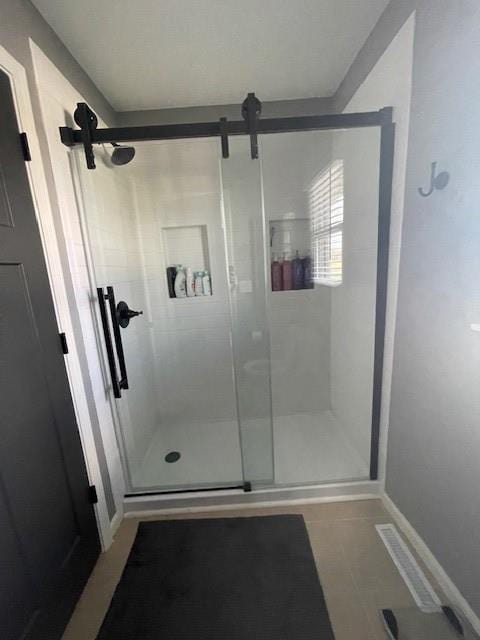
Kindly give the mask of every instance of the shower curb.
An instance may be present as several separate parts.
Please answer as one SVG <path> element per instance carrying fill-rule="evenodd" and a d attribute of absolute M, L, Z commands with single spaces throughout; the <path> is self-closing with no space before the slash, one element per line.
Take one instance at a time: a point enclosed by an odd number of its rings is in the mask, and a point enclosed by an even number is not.
<path fill-rule="evenodd" d="M 260 507 L 280 506 L 310 503 L 335 502 L 375 499 L 381 496 L 382 489 L 380 481 L 365 481 L 367 482 L 347 483 L 289 488 L 277 488 L 258 490 L 246 493 L 241 490 L 227 490 L 220 493 L 212 491 L 198 492 L 194 494 L 170 494 L 166 495 L 154 494 L 146 496 L 130 497 L 124 499 L 124 517 L 145 517 L 161 514 L 189 513 L 216 510 L 230 510 L 245 506 Z"/>

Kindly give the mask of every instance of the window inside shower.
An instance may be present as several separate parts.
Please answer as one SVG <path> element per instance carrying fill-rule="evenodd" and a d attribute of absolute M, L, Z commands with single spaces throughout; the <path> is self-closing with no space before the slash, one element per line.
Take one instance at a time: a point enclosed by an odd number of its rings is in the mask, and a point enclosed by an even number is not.
<path fill-rule="evenodd" d="M 252 486 L 304 485 L 368 479 L 370 467 L 375 331 L 380 135 L 378 128 L 259 135 L 259 160 L 251 160 L 248 136 L 231 137 L 229 158 L 222 158 L 218 139 L 138 142 L 134 159 L 123 167 L 111 164 L 109 147 L 95 147 L 97 169 L 86 170 L 81 147 L 74 150 L 84 228 L 91 256 L 92 280 L 97 288 L 113 287 L 116 305 L 121 301 L 144 314 L 134 317 L 120 331 L 129 383 L 119 397 L 113 398 L 107 353 L 95 293 L 92 308 L 98 322 L 98 343 L 105 356 L 104 384 L 110 394 L 129 492 L 164 491 Z M 207 272 L 212 295 L 195 295 L 196 278 Z M 174 287 L 180 274 L 193 276 L 193 289 Z M 279 278 L 280 289 L 272 291 L 274 277 Z M 293 288 L 294 277 L 303 285 Z"/>

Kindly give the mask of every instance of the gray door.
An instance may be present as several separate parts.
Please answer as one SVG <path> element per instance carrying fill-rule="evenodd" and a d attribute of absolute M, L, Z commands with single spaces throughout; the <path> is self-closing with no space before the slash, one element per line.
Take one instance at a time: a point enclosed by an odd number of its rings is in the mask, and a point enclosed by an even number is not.
<path fill-rule="evenodd" d="M 0 71 L 0 433 L 0 634 L 3 640 L 54 640 L 60 637 L 99 553 L 99 541 L 93 507 L 90 501 L 87 475 L 71 398 L 42 248 L 26 172 L 9 79 Z"/>

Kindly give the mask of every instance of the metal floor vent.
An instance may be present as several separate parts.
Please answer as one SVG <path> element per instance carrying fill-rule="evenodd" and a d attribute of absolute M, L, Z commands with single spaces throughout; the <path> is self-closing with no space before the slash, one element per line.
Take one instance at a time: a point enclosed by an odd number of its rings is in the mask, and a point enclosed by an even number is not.
<path fill-rule="evenodd" d="M 419 608 L 423 611 L 428 613 L 439 611 L 441 607 L 441 603 L 437 595 L 420 567 L 404 541 L 400 536 L 396 528 L 393 524 L 376 525 L 377 531 L 384 543 L 392 559 L 405 582 Z"/>

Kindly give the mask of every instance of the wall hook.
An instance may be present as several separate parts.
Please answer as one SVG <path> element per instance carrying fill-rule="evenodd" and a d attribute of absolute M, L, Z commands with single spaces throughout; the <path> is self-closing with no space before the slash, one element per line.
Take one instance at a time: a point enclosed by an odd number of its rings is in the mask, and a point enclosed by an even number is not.
<path fill-rule="evenodd" d="M 446 171 L 441 172 L 437 176 L 437 162 L 433 162 L 431 165 L 431 173 L 430 186 L 428 191 L 425 191 L 422 187 L 418 188 L 418 191 L 421 196 L 425 198 L 430 196 L 436 190 L 443 190 L 448 185 L 450 178 L 450 174 Z"/>

